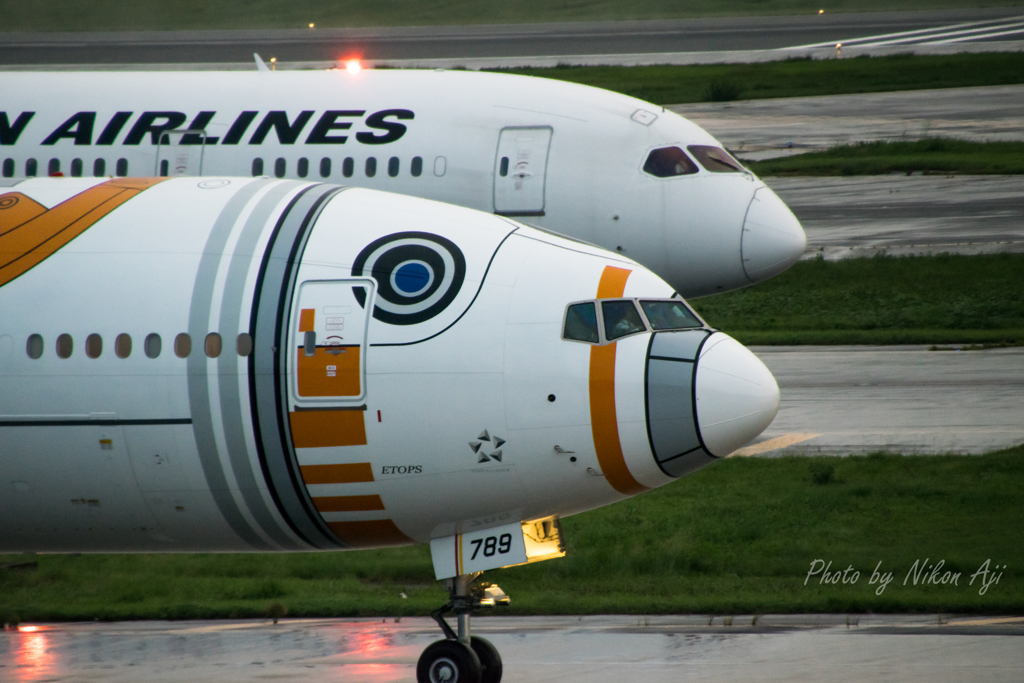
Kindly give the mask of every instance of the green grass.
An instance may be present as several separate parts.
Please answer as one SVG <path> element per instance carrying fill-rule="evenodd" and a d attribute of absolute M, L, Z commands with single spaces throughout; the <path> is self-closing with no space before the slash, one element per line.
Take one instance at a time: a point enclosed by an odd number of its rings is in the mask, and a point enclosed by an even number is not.
<path fill-rule="evenodd" d="M 817 0 L 652 0 L 642 3 L 619 0 L 509 0 L 501 3 L 482 0 L 436 0 L 427 3 L 414 0 L 379 0 L 375 2 L 304 0 L 223 0 L 136 0 L 127 9 L 123 0 L 40 0 L 30 3 L 1 0 L 0 15 L 4 17 L 3 30 L 58 31 L 277 28 L 304 28 L 312 21 L 319 27 L 486 24 L 708 17 L 724 16 L 813 15 L 823 6 L 828 13 L 1020 6 L 1023 0 L 834 0 L 822 6 Z"/>
<path fill-rule="evenodd" d="M 766 63 L 677 66 L 607 67 L 560 67 L 502 70 L 506 72 L 558 79 L 608 89 L 662 105 L 717 101 L 830 95 L 942 88 L 1024 84 L 1024 53 L 982 53 L 943 56 L 909 55 L 818 60 L 798 58 Z"/>
<path fill-rule="evenodd" d="M 692 305 L 710 323 L 747 344 L 867 344 L 1024 343 L 1024 254 L 1004 254 L 987 256 L 878 257 L 831 262 L 818 259 L 798 263 L 784 273 L 754 287 L 695 300 Z"/>
<path fill-rule="evenodd" d="M 824 151 L 756 162 L 746 162 L 748 167 L 760 176 L 810 176 L 877 175 L 901 172 L 976 174 L 1024 174 L 1024 142 L 981 143 L 939 138 L 928 138 L 910 142 L 871 142 L 837 147 Z"/>
<path fill-rule="evenodd" d="M 508 614 L 856 612 L 934 612 L 1021 613 L 1024 609 L 1024 546 L 1018 539 L 1024 516 L 1024 446 L 984 456 L 873 456 L 841 458 L 731 458 L 663 488 L 563 521 L 569 555 L 562 559 L 488 573 L 514 598 Z M 396 550 L 282 555 L 156 555 L 38 556 L 38 568 L 0 570 L 0 613 L 3 619 L 42 620 L 249 617 L 267 616 L 273 604 L 287 607 L 289 616 L 424 615 L 446 599 L 433 577 L 428 548 L 419 546 Z M 914 562 L 926 558 L 962 575 L 958 586 L 902 585 Z M 833 561 L 832 570 L 852 566 L 861 572 L 860 582 L 850 585 L 803 584 L 812 561 Z M 986 559 L 1009 568 L 984 596 L 967 583 Z M 867 582 L 878 561 L 895 579 L 879 597 Z M 5 556 L 0 562 L 25 561 L 25 556 Z"/>

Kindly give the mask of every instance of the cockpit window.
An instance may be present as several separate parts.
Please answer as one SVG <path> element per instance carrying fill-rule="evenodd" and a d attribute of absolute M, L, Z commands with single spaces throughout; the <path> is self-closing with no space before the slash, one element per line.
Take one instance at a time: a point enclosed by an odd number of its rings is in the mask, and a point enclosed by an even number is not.
<path fill-rule="evenodd" d="M 702 327 L 703 323 L 680 301 L 641 301 L 641 306 L 654 331 L 663 330 L 693 328 Z"/>
<path fill-rule="evenodd" d="M 599 343 L 599 337 L 596 313 L 596 307 L 594 303 L 582 303 L 568 306 L 564 328 L 564 338 L 591 343 Z"/>
<path fill-rule="evenodd" d="M 746 172 L 741 164 L 724 149 L 712 146 L 696 145 L 692 145 L 687 148 L 704 168 L 710 172 L 719 173 L 723 173 Z"/>
<path fill-rule="evenodd" d="M 629 300 L 616 300 L 614 301 L 603 301 L 602 306 L 606 339 L 610 341 L 635 333 L 647 331 L 645 325 L 637 310 L 633 301 Z"/>
<path fill-rule="evenodd" d="M 698 168 L 680 147 L 666 147 L 651 151 L 642 169 L 647 173 L 660 178 L 692 174 L 698 173 Z"/>

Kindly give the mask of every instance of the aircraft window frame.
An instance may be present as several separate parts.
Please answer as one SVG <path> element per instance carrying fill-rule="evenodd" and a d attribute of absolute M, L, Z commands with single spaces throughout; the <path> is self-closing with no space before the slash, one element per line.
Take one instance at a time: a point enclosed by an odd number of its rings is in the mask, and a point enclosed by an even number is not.
<path fill-rule="evenodd" d="M 216 358 L 221 355 L 223 348 L 223 341 L 221 335 L 215 332 L 208 333 L 204 340 L 204 347 L 205 355 L 210 358 Z"/>
<path fill-rule="evenodd" d="M 689 306 L 681 299 L 657 299 L 643 298 L 638 300 L 639 308 L 651 330 L 656 332 L 661 331 L 671 331 L 691 329 L 698 329 L 707 327 L 707 323 Z M 673 326 L 665 327 L 659 327 L 654 324 L 648 311 L 644 304 L 660 304 L 663 303 L 679 303 L 693 318 L 699 324 L 686 327 L 677 327 Z"/>
<path fill-rule="evenodd" d="M 2 173 L 3 177 L 10 178 L 14 176 L 15 166 L 15 160 L 12 158 L 6 158 L 3 162 Z"/>
<path fill-rule="evenodd" d="M 261 157 L 257 157 L 253 159 L 251 166 L 252 176 L 255 177 L 259 177 L 264 175 L 264 162 Z"/>
<path fill-rule="evenodd" d="M 411 161 L 410 168 L 410 172 L 413 177 L 419 177 L 422 175 L 423 167 L 423 158 L 420 156 L 414 156 Z"/>
<path fill-rule="evenodd" d="M 683 143 L 670 143 L 651 148 L 647 152 L 643 159 L 640 169 L 643 174 L 650 177 L 665 180 L 685 176 L 690 176 L 699 174 L 701 168 L 684 149 Z M 677 171 L 680 160 L 685 162 L 685 169 L 680 172 L 669 173 L 662 175 L 653 172 L 649 167 L 653 155 L 658 152 L 666 151 L 667 150 L 675 150 L 681 155 L 681 159 L 677 160 Z"/>
<path fill-rule="evenodd" d="M 343 160 L 342 167 L 342 173 L 343 177 L 347 178 L 351 178 L 354 174 L 354 157 L 347 157 Z"/>
<path fill-rule="evenodd" d="M 712 329 L 685 300 L 677 295 L 669 298 L 645 297 L 628 297 L 574 301 L 567 304 L 563 312 L 562 323 L 560 329 L 560 336 L 563 341 L 578 343 L 590 346 L 600 346 L 615 342 L 637 334 L 700 329 L 708 330 Z M 604 302 L 628 301 L 632 302 L 643 324 L 644 328 L 610 339 L 606 335 L 604 312 Z M 651 302 L 681 303 L 700 324 L 697 326 L 656 329 L 647 316 L 642 305 L 642 301 Z M 591 342 L 566 336 L 566 326 L 571 307 L 583 304 L 594 304 L 596 309 L 599 338 L 597 342 Z"/>
<path fill-rule="evenodd" d="M 241 357 L 248 357 L 252 353 L 254 346 L 253 337 L 247 333 L 240 333 L 236 339 L 236 352 Z"/>
<path fill-rule="evenodd" d="M 736 158 L 723 148 L 710 145 L 688 145 L 687 150 L 702 167 L 710 173 L 750 173 Z M 724 159 L 715 157 L 719 153 L 724 154 Z"/>
<path fill-rule="evenodd" d="M 48 163 L 48 176 L 52 177 L 56 176 L 61 173 L 61 164 L 59 158 L 51 158 Z"/>
<path fill-rule="evenodd" d="M 309 162 L 308 158 L 304 157 L 300 157 L 297 162 L 297 167 L 296 171 L 299 178 L 305 178 L 308 176 L 309 168 Z"/>
<path fill-rule="evenodd" d="M 650 331 L 635 301 L 630 299 L 611 299 L 601 301 L 602 318 L 604 323 L 603 330 L 605 338 L 609 341 L 614 341 L 640 333 Z M 617 306 L 622 306 L 626 314 L 614 320 L 609 317 L 608 309 Z M 619 326 L 625 323 L 634 325 L 630 328 L 614 329 L 616 335 L 612 336 L 612 325 Z M 627 311 L 632 311 L 634 319 L 630 320 Z"/>
<path fill-rule="evenodd" d="M 330 177 L 332 169 L 332 160 L 328 157 L 323 157 L 320 161 L 319 167 L 319 171 L 321 178 L 326 178 Z"/>
<path fill-rule="evenodd" d="M 34 158 L 30 158 L 26 160 L 25 167 L 25 173 L 26 177 L 38 177 L 38 161 Z"/>
<path fill-rule="evenodd" d="M 82 177 L 83 173 L 83 162 L 81 158 L 75 158 L 71 160 L 70 171 L 72 177 Z"/>
<path fill-rule="evenodd" d="M 599 344 L 601 340 L 600 335 L 600 322 L 597 312 L 598 307 L 595 301 L 586 301 L 567 305 L 563 317 L 562 328 L 562 338 L 567 341 L 572 341 L 590 344 Z M 593 333 L 593 339 L 584 339 L 577 336 L 569 336 L 568 330 L 570 322 L 570 316 L 574 309 L 578 309 L 588 307 L 593 314 L 593 327 L 591 328 L 589 320 L 586 320 L 584 316 L 579 316 L 580 321 L 587 330 L 584 331 Z"/>
<path fill-rule="evenodd" d="M 377 170 L 377 161 L 376 157 L 370 156 L 372 157 L 367 157 L 364 166 L 364 172 L 366 177 L 371 178 L 375 177 Z"/>
<path fill-rule="evenodd" d="M 396 156 L 391 156 L 388 162 L 388 175 L 393 178 L 398 176 L 400 171 L 400 159 Z"/>
<path fill-rule="evenodd" d="M 105 159 L 101 158 L 96 158 L 93 163 L 93 177 L 100 178 L 105 176 L 106 167 L 105 164 Z"/>
<path fill-rule="evenodd" d="M 285 158 L 280 157 L 275 160 L 274 169 L 274 173 L 276 178 L 285 178 L 287 171 L 287 162 Z"/>
<path fill-rule="evenodd" d="M 116 163 L 115 175 L 119 177 L 125 177 L 129 174 L 129 169 L 128 160 L 125 158 L 119 158 Z"/>

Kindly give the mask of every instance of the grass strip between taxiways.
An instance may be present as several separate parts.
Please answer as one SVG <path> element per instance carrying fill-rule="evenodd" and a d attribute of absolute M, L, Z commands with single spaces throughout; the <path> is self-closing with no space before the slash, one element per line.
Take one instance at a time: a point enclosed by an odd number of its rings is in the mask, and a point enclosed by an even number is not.
<path fill-rule="evenodd" d="M 780 275 L 752 287 L 690 301 L 707 322 L 749 345 L 834 344 L 1024 344 L 1024 253 L 969 256 L 943 254 L 935 256 L 890 257 L 886 256 L 828 261 L 817 259 L 799 262 Z"/>
<path fill-rule="evenodd" d="M 772 62 L 740 64 L 638 66 L 634 67 L 599 66 L 508 69 L 498 71 L 558 79 L 616 91 L 661 105 L 701 102 L 832 95 L 980 86 L 1024 84 L 1024 52 L 941 55 L 903 55 L 817 60 L 798 58 Z"/>
<path fill-rule="evenodd" d="M 1024 142 L 975 142 L 942 138 L 927 138 L 922 140 L 869 142 L 840 146 L 823 151 L 744 163 L 759 176 L 835 176 L 876 175 L 920 172 L 926 174 L 1024 174 Z"/>
<path fill-rule="evenodd" d="M 30 3 L 2 2 L 5 31 L 53 31 L 306 28 L 311 21 L 321 28 L 526 23 L 738 16 L 816 15 L 821 7 L 818 0 L 651 0 L 639 4 L 630 0 L 508 0 L 499 3 L 474 0 L 435 0 L 431 3 L 385 0 L 369 3 L 359 0 L 291 0 L 287 2 L 239 0 L 218 0 L 198 3 L 193 0 L 136 0 L 128 10 L 122 0 L 38 0 Z M 827 5 L 827 13 L 954 9 L 1024 6 L 1023 0 L 832 0 Z"/>
<path fill-rule="evenodd" d="M 496 614 L 690 613 L 729 614 L 851 612 L 921 612 L 1015 614 L 1024 613 L 1024 545 L 1019 542 L 1024 519 L 1024 450 L 1023 446 L 982 456 L 892 456 L 729 458 L 672 484 L 628 500 L 563 520 L 568 557 L 489 573 L 484 578 L 499 583 L 512 597 L 512 605 Z M 346 553 L 137 555 L 82 555 L 0 556 L 0 563 L 16 567 L 0 569 L 0 619 L 4 621 L 260 617 L 287 609 L 289 616 L 381 616 L 424 615 L 445 601 L 445 593 L 434 579 L 427 545 L 404 548 Z M 837 583 L 823 583 L 824 571 L 807 578 L 817 559 L 831 572 L 849 570 Z M 883 590 L 870 581 L 875 570 L 893 577 Z M 989 588 L 982 592 L 980 571 L 987 562 Z"/>

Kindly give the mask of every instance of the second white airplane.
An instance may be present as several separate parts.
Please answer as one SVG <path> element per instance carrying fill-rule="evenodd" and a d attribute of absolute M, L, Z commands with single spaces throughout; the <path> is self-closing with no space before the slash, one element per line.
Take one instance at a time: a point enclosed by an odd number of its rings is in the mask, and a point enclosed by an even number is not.
<path fill-rule="evenodd" d="M 513 217 L 622 253 L 653 269 L 685 297 L 697 297 L 746 286 L 782 272 L 800 257 L 806 245 L 802 227 L 783 202 L 704 130 L 679 115 L 652 104 L 609 91 L 548 79 L 466 71 L 339 70 L 314 72 L 0 73 L 0 175 L 7 178 L 56 175 L 91 177 L 207 175 L 244 175 L 323 180 L 428 198 Z"/>

